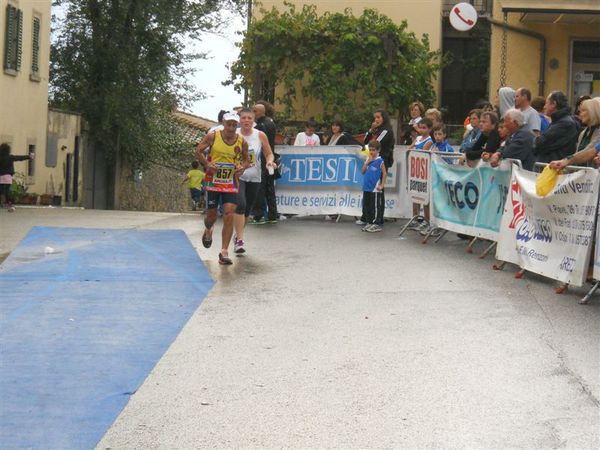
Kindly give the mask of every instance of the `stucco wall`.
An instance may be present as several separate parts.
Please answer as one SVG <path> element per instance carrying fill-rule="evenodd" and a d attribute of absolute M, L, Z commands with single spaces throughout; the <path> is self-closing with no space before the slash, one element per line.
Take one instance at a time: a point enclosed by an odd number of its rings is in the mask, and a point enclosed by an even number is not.
<path fill-rule="evenodd" d="M 8 74 L 0 65 L 0 142 L 7 142 L 11 144 L 13 154 L 22 155 L 28 154 L 28 145 L 35 145 L 36 155 L 40 155 L 45 147 L 46 143 L 49 62 L 51 2 L 47 1 L 21 0 L 17 1 L 10 0 L 10 4 L 23 11 L 22 56 L 21 70 L 15 75 Z M 35 12 L 41 19 L 39 66 L 40 81 L 30 81 L 32 57 L 32 23 Z M 5 43 L 6 9 L 8 2 L 4 0 L 0 0 L 0 54 L 4 62 Z M 39 189 L 37 179 L 30 180 L 33 189 Z M 17 171 L 23 171 L 26 166 L 22 163 L 16 167 Z M 37 168 L 40 160 L 38 158 L 35 163 Z"/>
<path fill-rule="evenodd" d="M 520 21 L 521 13 L 509 13 L 508 18 L 508 23 L 514 26 L 539 33 L 545 36 L 547 45 L 545 71 L 545 86 L 543 96 L 554 90 L 560 90 L 569 94 L 571 89 L 570 76 L 571 42 L 574 38 L 581 39 L 600 40 L 600 29 L 597 25 L 549 23 L 524 23 Z M 507 38 L 506 85 L 516 88 L 523 86 L 530 88 L 534 95 L 538 95 L 538 87 L 540 56 L 540 40 L 508 31 Z M 492 25 L 490 73 L 490 98 L 495 98 L 496 92 L 500 85 L 502 28 Z M 494 1 L 494 18 L 499 21 L 503 21 L 502 1 Z M 549 68 L 551 59 L 557 59 L 559 68 L 553 69 Z"/>
<path fill-rule="evenodd" d="M 47 132 L 48 136 L 54 136 L 57 148 L 56 157 L 56 165 L 50 167 L 46 165 L 46 154 L 48 148 L 45 142 L 44 150 L 36 153 L 36 173 L 33 178 L 34 182 L 30 186 L 28 191 L 40 194 L 48 194 L 59 195 L 63 197 L 63 204 L 67 204 L 66 192 L 67 184 L 70 192 L 68 204 L 81 206 L 83 197 L 83 180 L 84 176 L 83 165 L 83 157 L 85 149 L 85 143 L 82 134 L 82 119 L 80 114 L 50 109 L 48 115 Z M 79 156 L 78 167 L 77 200 L 73 201 L 72 197 L 73 189 L 73 170 L 70 178 L 66 181 L 67 171 L 67 159 L 69 154 L 73 165 L 75 161 L 74 155 L 77 137 L 79 141 Z"/>

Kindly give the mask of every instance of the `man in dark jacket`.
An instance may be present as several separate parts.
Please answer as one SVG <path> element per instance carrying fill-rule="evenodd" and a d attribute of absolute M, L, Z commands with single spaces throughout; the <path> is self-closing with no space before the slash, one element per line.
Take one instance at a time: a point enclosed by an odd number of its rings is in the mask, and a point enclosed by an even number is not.
<path fill-rule="evenodd" d="M 500 150 L 494 153 L 491 157 L 490 162 L 493 167 L 496 167 L 502 158 L 508 158 L 520 160 L 524 169 L 529 170 L 533 170 L 534 160 L 534 156 L 532 150 L 533 146 L 534 136 L 528 129 L 524 128 L 525 118 L 523 114 L 520 110 L 514 108 L 509 110 L 505 113 L 504 120 L 504 125 L 509 134 L 505 144 Z"/>
<path fill-rule="evenodd" d="M 261 185 L 257 194 L 253 213 L 254 217 L 250 223 L 258 224 L 269 223 L 277 223 L 278 216 L 275 193 L 275 175 L 269 175 L 266 166 L 265 158 L 261 158 Z M 267 101 L 258 101 L 253 108 L 256 123 L 255 128 L 265 133 L 269 142 L 269 144 L 277 162 L 279 156 L 275 151 L 275 145 L 276 127 L 273 121 L 269 116 L 272 112 L 272 107 Z M 265 201 L 266 201 L 268 212 L 268 216 L 265 220 L 264 213 L 264 209 Z"/>
<path fill-rule="evenodd" d="M 566 95 L 559 91 L 554 91 L 546 98 L 545 109 L 545 113 L 551 117 L 552 122 L 548 128 L 539 136 L 535 140 L 534 153 L 537 162 L 549 163 L 550 161 L 562 159 L 575 152 L 577 139 L 579 132 L 579 125 L 570 113 L 568 102 Z"/>

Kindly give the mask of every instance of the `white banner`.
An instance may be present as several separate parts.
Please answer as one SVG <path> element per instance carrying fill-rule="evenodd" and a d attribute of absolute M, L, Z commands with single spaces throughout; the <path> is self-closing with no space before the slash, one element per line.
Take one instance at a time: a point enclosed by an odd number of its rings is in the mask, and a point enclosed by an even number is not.
<path fill-rule="evenodd" d="M 566 175 L 560 175 L 553 192 L 542 198 L 536 195 L 535 181 L 537 174 L 513 166 L 510 195 L 505 204 L 496 256 L 500 260 L 511 262 L 526 270 L 573 285 L 581 286 L 585 280 L 592 249 L 592 240 L 594 232 L 594 220 L 597 212 L 599 179 L 597 170 L 582 170 Z"/>
<path fill-rule="evenodd" d="M 322 146 L 310 147 L 276 146 L 276 152 L 281 155 L 281 177 L 276 183 L 276 199 L 278 212 L 286 214 L 313 215 L 330 215 L 341 214 L 360 217 L 362 213 L 362 184 L 363 176 L 360 171 L 367 155 L 359 146 Z M 398 218 L 410 217 L 411 208 L 406 189 L 406 146 L 396 146 L 394 152 L 394 163 L 388 173 L 385 189 L 385 217 Z"/>
<path fill-rule="evenodd" d="M 430 168 L 430 152 L 426 151 L 413 151 L 408 152 L 408 193 L 412 203 L 424 205 L 428 205 L 430 200 L 431 185 Z"/>

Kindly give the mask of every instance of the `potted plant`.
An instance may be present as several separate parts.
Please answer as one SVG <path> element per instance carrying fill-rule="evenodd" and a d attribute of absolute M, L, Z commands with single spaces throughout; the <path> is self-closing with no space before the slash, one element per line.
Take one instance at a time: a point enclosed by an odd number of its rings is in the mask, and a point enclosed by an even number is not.
<path fill-rule="evenodd" d="M 42 205 L 47 206 L 52 205 L 53 199 L 53 195 L 49 194 L 42 194 L 41 196 L 40 194 L 39 201 L 40 205 Z"/>

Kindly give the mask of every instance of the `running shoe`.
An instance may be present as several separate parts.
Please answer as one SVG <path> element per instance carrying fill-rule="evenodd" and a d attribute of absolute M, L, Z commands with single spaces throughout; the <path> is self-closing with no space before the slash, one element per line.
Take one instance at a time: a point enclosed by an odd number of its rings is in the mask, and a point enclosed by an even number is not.
<path fill-rule="evenodd" d="M 274 224 L 278 223 L 278 219 L 276 218 L 272 219 L 269 219 L 265 222 L 269 224 Z"/>
<path fill-rule="evenodd" d="M 369 231 L 369 228 L 374 224 L 366 224 L 365 226 L 361 228 L 361 231 L 365 232 Z"/>
<path fill-rule="evenodd" d="M 234 252 L 237 254 L 241 254 L 245 253 L 244 242 L 245 241 L 236 238 L 234 242 Z"/>
<path fill-rule="evenodd" d="M 232 265 L 233 263 L 233 261 L 227 256 L 225 256 L 220 253 L 219 254 L 219 264 L 224 265 Z"/>
<path fill-rule="evenodd" d="M 205 248 L 210 248 L 212 244 L 212 235 L 208 234 L 208 230 L 206 229 L 203 234 L 202 237 L 202 243 Z"/>
<path fill-rule="evenodd" d="M 266 224 L 267 222 L 264 217 L 259 219 L 253 219 L 248 222 L 248 224 L 253 225 L 259 225 Z"/>
<path fill-rule="evenodd" d="M 371 233 L 380 232 L 382 231 L 382 227 L 380 225 L 376 224 L 373 224 L 369 226 L 366 231 Z"/>
<path fill-rule="evenodd" d="M 360 219 L 359 219 L 355 221 L 355 224 L 360 225 L 366 225 L 368 224 Z"/>

